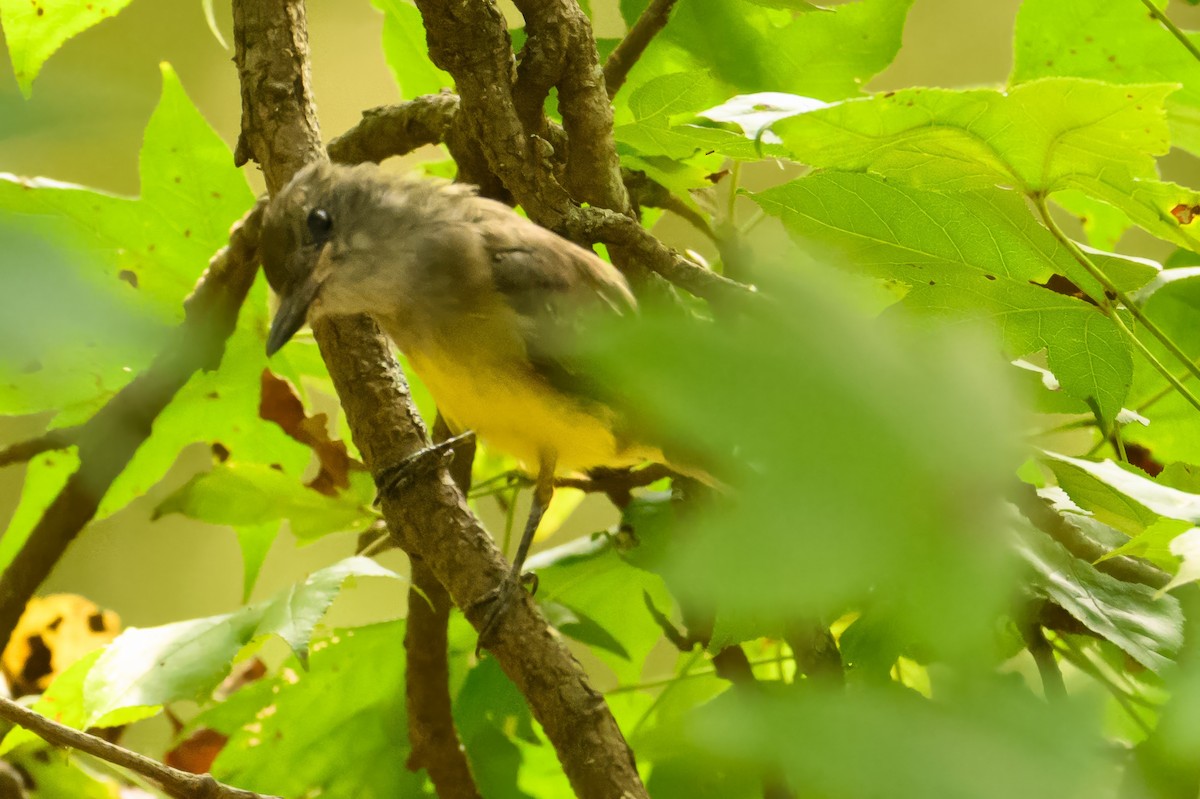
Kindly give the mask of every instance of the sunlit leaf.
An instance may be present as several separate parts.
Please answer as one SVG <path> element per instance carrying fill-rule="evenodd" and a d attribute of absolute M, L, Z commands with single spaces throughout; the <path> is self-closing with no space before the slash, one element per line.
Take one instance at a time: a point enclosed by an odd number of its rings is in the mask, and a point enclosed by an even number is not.
<path fill-rule="evenodd" d="M 865 0 L 842 4 L 818 13 L 796 13 L 776 3 L 757 3 L 750 0 L 698 0 L 677 6 L 668 25 L 649 49 L 676 47 L 688 52 L 699 69 L 710 69 L 716 78 L 742 92 L 783 91 L 826 100 L 858 95 L 864 82 L 889 64 L 900 47 L 902 29 L 912 0 Z M 621 0 L 621 13 L 630 24 L 647 4 L 644 0 Z"/>
<path fill-rule="evenodd" d="M 228 673 L 232 660 L 240 650 L 256 636 L 280 635 L 303 660 L 313 629 L 347 579 L 356 576 L 397 577 L 367 558 L 354 557 L 315 573 L 302 583 L 290 588 L 269 600 L 231 613 L 143 629 L 130 628 L 108 647 L 87 675 L 85 686 L 86 724 L 106 723 L 116 710 L 151 707 L 182 699 L 196 699 L 213 690 Z"/>
<path fill-rule="evenodd" d="M 359 799 L 363 797 L 425 797 L 424 776 L 409 771 L 404 764 L 409 749 L 404 697 L 405 659 L 402 654 L 403 621 L 337 631 L 316 644 L 308 670 L 301 672 L 293 661 L 285 664 L 278 675 L 264 682 L 256 696 L 267 698 L 267 704 L 246 714 L 211 769 L 217 779 L 244 789 L 280 796 L 299 796 L 315 791 L 327 799 Z M 365 665 L 370 669 L 370 679 L 353 679 Z M 353 762 L 370 762 L 370 768 L 347 768 Z"/>
<path fill-rule="evenodd" d="M 1183 618 L 1178 602 L 1170 595 L 1160 596 L 1154 588 L 1120 580 L 1100 571 L 1093 565 L 1074 556 L 1044 533 L 1027 524 L 1020 534 L 1018 552 L 1034 573 L 1031 590 L 1061 607 L 1089 629 L 1119 647 L 1148 668 L 1161 672 L 1178 652 L 1183 640 Z"/>
<path fill-rule="evenodd" d="M 1018 83 L 1049 76 L 1067 76 L 1096 79 L 1118 84 L 1157 83 L 1183 84 L 1166 102 L 1174 143 L 1194 153 L 1200 152 L 1200 63 L 1162 24 L 1147 13 L 1144 5 L 1137 2 L 1111 2 L 1107 0 L 1028 0 L 1021 4 L 1016 27 L 1011 82 Z M 1193 42 L 1200 39 L 1192 34 Z"/>
<path fill-rule="evenodd" d="M 102 3 L 83 0 L 37 0 L 33 2 L 22 0 L 0 0 L 0 17 L 3 21 L 4 33 L 18 86 L 26 98 L 30 96 L 32 83 L 45 63 L 67 40 L 102 21 L 118 14 L 131 0 L 106 0 Z"/>
<path fill-rule="evenodd" d="M 384 13 L 383 38 L 383 49 L 389 67 L 405 99 L 411 99 L 424 94 L 434 94 L 453 87 L 453 80 L 450 75 L 434 66 L 429 57 L 422 17 L 416 6 L 405 0 L 372 0 L 372 5 Z"/>

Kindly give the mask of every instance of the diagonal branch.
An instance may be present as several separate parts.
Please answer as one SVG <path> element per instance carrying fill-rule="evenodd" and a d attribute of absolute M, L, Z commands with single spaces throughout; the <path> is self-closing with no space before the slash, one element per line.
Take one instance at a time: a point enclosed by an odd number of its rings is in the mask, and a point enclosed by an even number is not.
<path fill-rule="evenodd" d="M 0 642 L 9 639 L 27 602 L 83 527 L 96 515 L 102 497 L 151 432 L 153 422 L 196 371 L 215 369 L 221 362 L 225 341 L 236 326 L 238 311 L 256 275 L 257 245 L 262 212 L 261 203 L 233 227 L 229 244 L 214 256 L 207 271 L 185 304 L 185 319 L 153 362 L 77 431 L 79 466 L 44 513 L 18 554 L 0 578 Z"/>
<path fill-rule="evenodd" d="M 53 745 L 74 749 L 129 770 L 155 782 L 173 799 L 278 799 L 273 797 L 231 787 L 218 782 L 210 775 L 186 772 L 169 766 L 83 731 L 72 729 L 39 714 L 7 698 L 0 697 L 0 717 L 30 731 Z"/>
<path fill-rule="evenodd" d="M 654 36 L 666 26 L 671 12 L 677 0 L 652 0 L 605 62 L 603 69 L 607 91 L 610 98 L 616 95 L 628 76 L 631 69 L 647 48 Z"/>
<path fill-rule="evenodd" d="M 76 444 L 83 426 L 73 426 L 49 431 L 40 436 L 13 444 L 0 451 L 0 468 L 19 463 L 27 462 L 41 454 L 50 451 L 65 449 Z"/>

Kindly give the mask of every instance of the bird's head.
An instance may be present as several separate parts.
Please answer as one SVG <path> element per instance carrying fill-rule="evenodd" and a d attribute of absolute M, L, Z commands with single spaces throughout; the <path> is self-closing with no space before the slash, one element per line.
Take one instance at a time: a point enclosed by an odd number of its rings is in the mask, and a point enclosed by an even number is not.
<path fill-rule="evenodd" d="M 371 256 L 378 233 L 369 227 L 378 214 L 371 214 L 389 188 L 375 167 L 346 167 L 321 161 L 302 168 L 287 186 L 274 197 L 265 214 L 260 249 L 265 278 L 281 300 L 268 335 L 267 355 L 275 354 L 308 320 L 324 315 L 371 312 L 367 288 L 379 259 Z"/>

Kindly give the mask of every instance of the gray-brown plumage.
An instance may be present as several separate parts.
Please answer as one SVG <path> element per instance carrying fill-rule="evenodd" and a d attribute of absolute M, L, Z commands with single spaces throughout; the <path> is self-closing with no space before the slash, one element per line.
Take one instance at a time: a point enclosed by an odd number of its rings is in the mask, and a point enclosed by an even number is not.
<path fill-rule="evenodd" d="M 274 353 L 307 321 L 322 315 L 369 313 L 402 351 L 455 431 L 472 431 L 487 444 L 516 457 L 539 477 L 534 506 L 509 584 L 515 585 L 527 548 L 553 489 L 554 473 L 597 467 L 627 467 L 646 461 L 665 462 L 660 448 L 630 436 L 619 412 L 601 399 L 602 394 L 570 355 L 582 321 L 596 315 L 629 314 L 636 304 L 621 273 L 600 258 L 527 220 L 503 204 L 477 196 L 471 187 L 440 181 L 399 179 L 372 165 L 348 167 L 319 163 L 304 168 L 272 202 L 265 217 L 261 248 L 264 270 L 281 303 L 268 337 L 268 354 Z"/>

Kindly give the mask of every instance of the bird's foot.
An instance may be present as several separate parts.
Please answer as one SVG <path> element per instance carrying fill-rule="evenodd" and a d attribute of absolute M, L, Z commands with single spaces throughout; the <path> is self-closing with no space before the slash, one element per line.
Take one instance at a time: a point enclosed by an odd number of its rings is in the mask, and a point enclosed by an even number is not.
<path fill-rule="evenodd" d="M 394 466 L 384 468 L 375 478 L 377 492 L 374 505 L 378 506 L 384 496 L 391 495 L 411 485 L 414 480 L 447 465 L 459 448 L 474 441 L 475 436 L 471 430 L 426 448 L 415 453 Z"/>
<path fill-rule="evenodd" d="M 517 579 L 511 572 L 505 576 L 502 582 L 473 603 L 472 607 L 483 605 L 491 605 L 480 629 L 475 653 L 478 658 L 482 649 L 489 647 L 502 619 L 512 605 L 518 590 L 524 589 L 531 595 L 537 594 L 538 582 L 537 574 L 530 572 L 523 573 Z"/>

